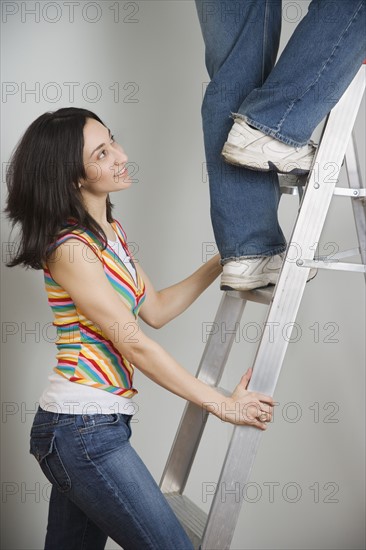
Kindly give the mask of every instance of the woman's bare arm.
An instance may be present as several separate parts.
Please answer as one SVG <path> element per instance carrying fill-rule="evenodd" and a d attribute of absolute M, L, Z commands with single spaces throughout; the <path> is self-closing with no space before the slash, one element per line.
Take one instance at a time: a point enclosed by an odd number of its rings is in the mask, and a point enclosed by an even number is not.
<path fill-rule="evenodd" d="M 158 344 L 143 333 L 133 315 L 124 304 L 106 277 L 100 261 L 87 261 L 88 256 L 83 251 L 84 244 L 73 238 L 67 242 L 74 245 L 71 248 L 65 243 L 60 245 L 54 261 L 49 261 L 48 265 L 53 279 L 66 290 L 82 313 L 99 327 L 106 338 L 110 340 L 123 356 L 146 375 L 161 386 L 211 412 L 223 420 L 238 424 L 249 424 L 262 429 L 266 429 L 266 424 L 257 418 L 261 411 L 267 412 L 270 420 L 273 402 L 271 397 L 255 392 L 250 392 L 245 389 L 250 377 L 250 370 L 246 373 L 231 397 L 225 397 L 214 388 L 197 379 L 180 365 Z M 70 248 L 74 254 L 70 260 Z M 233 417 L 233 410 L 237 412 Z"/>
<path fill-rule="evenodd" d="M 191 275 L 180 282 L 162 290 L 156 291 L 148 277 L 144 272 L 140 265 L 136 264 L 136 267 L 144 281 L 146 286 L 146 298 L 139 315 L 146 323 L 155 328 L 161 327 L 179 315 L 189 307 L 200 295 L 218 276 L 222 272 L 222 267 L 220 263 L 220 256 L 216 255 L 203 265 Z"/>

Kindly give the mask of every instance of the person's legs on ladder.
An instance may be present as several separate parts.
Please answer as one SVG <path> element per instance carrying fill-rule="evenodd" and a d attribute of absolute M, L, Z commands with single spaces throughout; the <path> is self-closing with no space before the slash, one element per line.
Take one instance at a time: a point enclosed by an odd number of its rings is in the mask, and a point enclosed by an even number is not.
<path fill-rule="evenodd" d="M 278 175 L 272 172 L 262 173 L 226 164 L 220 154 L 232 124 L 230 114 L 238 110 L 247 96 L 256 88 L 262 86 L 274 64 L 278 50 L 281 22 L 281 0 L 261 0 L 257 2 L 221 0 L 212 1 L 196 0 L 196 5 L 206 49 L 206 65 L 211 80 L 206 89 L 202 107 L 203 128 L 206 158 L 210 189 L 211 215 L 215 238 L 224 266 L 224 271 L 221 281 L 222 288 L 253 288 L 276 282 L 282 259 L 279 255 L 286 249 L 285 238 L 278 223 L 277 212 L 279 197 Z M 246 270 L 245 280 L 234 272 L 237 268 L 241 271 Z"/>
<path fill-rule="evenodd" d="M 298 26 L 275 67 L 272 69 L 277 52 L 281 20 L 281 2 L 276 0 L 251 3 L 221 1 L 207 2 L 196 0 L 197 7 L 206 48 L 206 66 L 212 79 L 206 91 L 202 110 L 207 166 L 210 182 L 211 214 L 215 237 L 223 262 L 222 288 L 244 290 L 276 283 L 283 256 L 285 241 L 277 220 L 278 190 L 276 172 L 306 173 L 310 170 L 315 151 L 309 140 L 314 129 L 340 98 L 359 68 L 365 56 L 365 0 L 333 1 L 313 0 L 308 13 Z M 222 151 L 225 160 L 235 166 L 224 166 L 218 158 L 218 148 L 229 123 L 228 112 L 233 113 L 235 121 Z M 251 176 L 244 168 L 252 169 Z"/>

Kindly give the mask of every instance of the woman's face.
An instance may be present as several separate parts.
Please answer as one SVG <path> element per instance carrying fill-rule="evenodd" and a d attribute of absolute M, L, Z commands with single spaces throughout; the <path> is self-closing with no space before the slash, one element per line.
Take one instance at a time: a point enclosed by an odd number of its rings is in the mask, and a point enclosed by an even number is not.
<path fill-rule="evenodd" d="M 123 149 L 118 143 L 114 141 L 109 129 L 96 120 L 88 118 L 84 128 L 84 139 L 83 160 L 87 177 L 86 180 L 81 181 L 82 187 L 82 191 L 90 193 L 94 195 L 104 195 L 114 191 L 125 189 L 131 185 L 131 181 L 126 166 L 128 158 Z"/>

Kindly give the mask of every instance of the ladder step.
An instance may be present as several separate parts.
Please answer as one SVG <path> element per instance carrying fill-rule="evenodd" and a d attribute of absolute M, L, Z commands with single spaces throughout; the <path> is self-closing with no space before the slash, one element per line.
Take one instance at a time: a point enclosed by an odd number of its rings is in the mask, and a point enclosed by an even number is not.
<path fill-rule="evenodd" d="M 275 286 L 271 284 L 270 286 L 247 291 L 227 291 L 230 296 L 244 300 L 259 303 L 265 304 L 267 305 L 271 303 L 273 297 Z"/>
<path fill-rule="evenodd" d="M 207 520 L 207 514 L 201 510 L 198 506 L 185 496 L 178 493 L 165 493 L 165 496 L 178 519 L 184 528 L 196 550 L 198 550 L 202 540 L 204 530 Z"/>
<path fill-rule="evenodd" d="M 281 184 L 280 189 L 281 194 L 286 194 L 298 196 L 300 194 L 299 191 L 299 187 L 302 188 L 302 186 L 300 185 L 282 185 Z"/>

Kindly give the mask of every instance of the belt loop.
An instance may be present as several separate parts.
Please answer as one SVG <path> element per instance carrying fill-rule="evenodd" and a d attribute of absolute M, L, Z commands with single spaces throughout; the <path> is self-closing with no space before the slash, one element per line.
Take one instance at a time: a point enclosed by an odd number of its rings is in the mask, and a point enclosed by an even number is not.
<path fill-rule="evenodd" d="M 91 427 L 95 425 L 95 420 L 94 415 L 83 414 L 82 417 L 84 424 L 85 427 Z"/>

